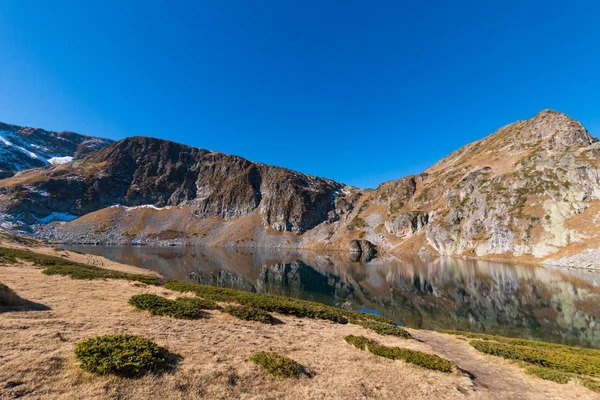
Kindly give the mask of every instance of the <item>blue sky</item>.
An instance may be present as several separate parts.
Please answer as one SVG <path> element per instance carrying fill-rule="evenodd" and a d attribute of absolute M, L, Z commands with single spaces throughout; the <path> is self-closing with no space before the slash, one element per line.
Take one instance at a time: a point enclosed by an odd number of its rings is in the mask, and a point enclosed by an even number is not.
<path fill-rule="evenodd" d="M 444 155 L 515 120 L 529 118 L 546 107 L 562 111 L 581 121 L 596 136 L 600 135 L 600 6 L 597 1 L 351 1 L 150 1 L 86 1 L 0 0 L 0 121 L 55 130 L 65 130 L 117 139 L 133 135 L 153 136 L 241 156 L 364 187 L 374 187 L 381 182 L 424 170 Z"/>

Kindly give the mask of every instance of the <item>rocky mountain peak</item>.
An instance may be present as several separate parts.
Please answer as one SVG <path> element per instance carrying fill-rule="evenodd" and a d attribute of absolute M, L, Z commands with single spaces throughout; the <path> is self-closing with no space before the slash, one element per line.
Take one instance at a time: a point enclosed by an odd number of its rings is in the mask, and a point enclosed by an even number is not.
<path fill-rule="evenodd" d="M 581 123 L 564 114 L 552 110 L 546 109 L 539 113 L 526 123 L 522 130 L 520 139 L 526 143 L 546 141 L 543 147 L 547 149 L 555 149 L 561 151 L 588 146 L 599 140 L 591 136 Z"/>

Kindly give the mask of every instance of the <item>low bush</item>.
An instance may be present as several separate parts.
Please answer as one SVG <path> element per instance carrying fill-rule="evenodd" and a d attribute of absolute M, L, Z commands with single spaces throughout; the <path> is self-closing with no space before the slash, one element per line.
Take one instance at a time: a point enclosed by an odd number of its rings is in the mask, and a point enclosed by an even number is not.
<path fill-rule="evenodd" d="M 364 320 L 354 321 L 351 320 L 350 322 L 361 326 L 367 329 L 373 330 L 375 332 L 382 335 L 386 335 L 395 336 L 408 339 L 411 339 L 412 337 L 409 332 L 399 326 L 382 323 L 380 322 Z"/>
<path fill-rule="evenodd" d="M 267 324 L 270 324 L 274 322 L 273 316 L 265 311 L 253 307 L 245 306 L 227 306 L 222 310 L 225 312 L 240 319 L 250 321 L 255 321 Z"/>
<path fill-rule="evenodd" d="M 272 375 L 276 377 L 291 378 L 298 378 L 301 374 L 305 373 L 303 366 L 288 357 L 272 352 L 263 352 L 265 351 L 254 354 L 250 358 L 251 361 L 267 370 Z"/>
<path fill-rule="evenodd" d="M 382 357 L 395 360 L 401 360 L 425 368 L 447 373 L 451 373 L 455 365 L 452 361 L 447 360 L 439 356 L 418 351 L 396 347 L 390 347 L 378 344 L 376 341 L 360 336 L 348 335 L 344 339 L 350 344 L 361 350 L 367 349 L 373 354 Z"/>
<path fill-rule="evenodd" d="M 130 298 L 129 304 L 139 309 L 148 311 L 154 315 L 164 315 L 179 319 L 198 319 L 203 317 L 206 315 L 199 306 L 195 302 L 184 299 L 170 300 L 160 296 L 152 294 L 144 294 L 140 295 L 135 295 Z"/>
<path fill-rule="evenodd" d="M 273 312 L 285 315 L 292 315 L 298 317 L 329 320 L 338 323 L 347 323 L 349 319 L 353 321 L 360 321 L 369 320 L 387 324 L 394 325 L 392 321 L 378 315 L 348 311 L 339 308 L 305 300 L 267 294 L 261 294 L 235 289 L 183 282 L 172 281 L 164 284 L 165 288 L 176 291 L 195 293 L 198 297 L 215 301 L 237 303 L 248 306 L 261 309 L 268 312 Z"/>
<path fill-rule="evenodd" d="M 175 301 L 182 304 L 188 304 L 201 310 L 220 310 L 223 308 L 214 301 L 200 298 L 196 297 L 183 297 L 181 298 L 177 298 Z"/>
<path fill-rule="evenodd" d="M 549 368 L 565 372 L 595 376 L 600 376 L 600 357 L 589 356 L 573 353 L 560 349 L 551 349 L 539 348 L 523 345 L 519 345 L 487 341 L 477 340 L 470 343 L 474 348 L 484 353 L 514 360 L 519 360 L 531 364 Z"/>
<path fill-rule="evenodd" d="M 66 262 L 62 265 L 54 265 L 44 268 L 43 273 L 47 275 L 59 275 L 68 276 L 73 279 L 91 280 L 98 279 L 119 279 L 142 282 L 143 283 L 153 285 L 160 285 L 160 278 L 154 276 L 138 274 L 132 274 L 95 267 L 84 264 L 70 262 Z"/>
<path fill-rule="evenodd" d="M 148 372 L 158 372 L 167 366 L 166 356 L 167 351 L 150 340 L 130 335 L 109 335 L 92 338 L 76 344 L 74 351 L 80 367 L 86 371 L 98 374 L 113 374 L 126 377 L 138 377 Z"/>
<path fill-rule="evenodd" d="M 536 376 L 543 379 L 553 381 L 557 383 L 564 384 L 568 383 L 573 377 L 573 374 L 555 370 L 550 368 L 543 367 L 534 365 L 526 366 L 525 371 L 529 374 Z"/>
<path fill-rule="evenodd" d="M 377 345 L 377 342 L 373 340 L 367 338 L 363 336 L 348 335 L 344 337 L 345 341 L 350 344 L 357 348 L 357 349 L 364 350 L 370 345 L 372 346 Z"/>
<path fill-rule="evenodd" d="M 596 380 L 592 379 L 588 377 L 579 377 L 578 379 L 583 386 L 595 392 L 596 392 L 600 393 L 600 382 Z"/>

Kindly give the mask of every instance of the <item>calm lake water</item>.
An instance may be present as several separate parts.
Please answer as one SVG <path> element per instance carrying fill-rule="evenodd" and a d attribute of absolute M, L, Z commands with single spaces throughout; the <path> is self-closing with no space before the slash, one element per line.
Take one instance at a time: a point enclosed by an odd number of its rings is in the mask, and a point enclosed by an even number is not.
<path fill-rule="evenodd" d="M 340 252 L 326 253 L 291 250 L 277 250 L 226 248 L 173 247 L 65 246 L 65 248 L 103 256 L 109 259 L 157 271 L 168 278 L 301 298 L 351 309 L 378 313 L 410 327 L 429 329 L 441 328 L 463 330 L 534 339 L 584 346 L 600 347 L 600 274 L 551 270 L 540 266 L 445 258 L 424 258 L 417 256 L 404 256 L 385 260 L 377 259 L 365 264 L 350 261 L 347 254 Z"/>

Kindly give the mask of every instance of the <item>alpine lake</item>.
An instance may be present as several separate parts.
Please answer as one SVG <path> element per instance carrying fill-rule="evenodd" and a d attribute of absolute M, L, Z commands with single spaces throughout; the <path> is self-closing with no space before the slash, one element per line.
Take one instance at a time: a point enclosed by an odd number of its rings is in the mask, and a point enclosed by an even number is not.
<path fill-rule="evenodd" d="M 412 255 L 377 258 L 367 263 L 353 261 L 345 252 L 319 252 L 281 249 L 206 247 L 96 246 L 61 246 L 61 247 L 156 271 L 166 278 L 305 299 L 348 309 L 376 313 L 389 318 L 404 326 L 425 329 L 451 329 L 546 341 L 588 347 L 600 348 L 600 274 L 583 270 L 558 270 L 532 264 L 505 263 L 444 257 L 425 257 Z"/>

